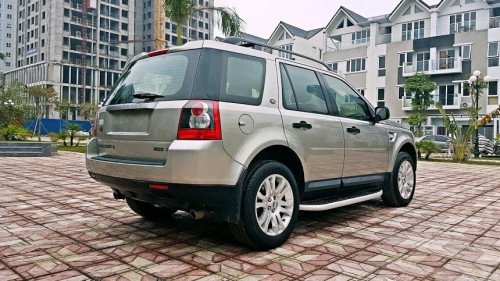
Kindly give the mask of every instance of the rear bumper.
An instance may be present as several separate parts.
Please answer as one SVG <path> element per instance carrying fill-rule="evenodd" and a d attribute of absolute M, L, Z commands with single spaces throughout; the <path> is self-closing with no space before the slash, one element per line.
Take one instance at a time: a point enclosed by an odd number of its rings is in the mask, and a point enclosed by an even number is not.
<path fill-rule="evenodd" d="M 246 172 L 243 172 L 240 179 L 237 184 L 232 186 L 226 185 L 196 185 L 176 184 L 135 180 L 107 176 L 89 172 L 90 176 L 96 180 L 109 186 L 116 192 L 124 196 L 147 202 L 180 210 L 189 211 L 192 209 L 205 211 L 207 217 L 223 222 L 234 223 L 238 223 L 240 219 L 241 204 L 242 196 L 242 185 Z M 149 187 L 149 184 L 155 184 L 168 185 L 168 189 L 154 189 Z"/>
<path fill-rule="evenodd" d="M 166 153 L 165 161 L 158 161 L 159 163 L 149 163 L 146 161 L 130 161 L 113 158 L 107 160 L 101 155 L 97 155 L 97 141 L 94 137 L 87 145 L 86 165 L 89 172 L 97 174 L 111 177 L 154 182 L 162 182 L 195 185 L 236 185 L 240 176 L 245 168 L 229 156 L 225 151 L 221 141 L 207 141 L 175 140 L 169 147 Z"/>

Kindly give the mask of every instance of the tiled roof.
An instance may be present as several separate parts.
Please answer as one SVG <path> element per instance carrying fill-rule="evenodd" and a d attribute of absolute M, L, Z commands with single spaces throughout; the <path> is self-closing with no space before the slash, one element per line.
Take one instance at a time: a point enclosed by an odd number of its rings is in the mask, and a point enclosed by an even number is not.
<path fill-rule="evenodd" d="M 305 39 L 309 39 L 315 35 L 323 29 L 324 28 L 319 28 L 307 31 L 294 26 L 284 22 L 280 22 L 291 34 L 293 36 L 297 36 Z"/>
<path fill-rule="evenodd" d="M 345 10 L 343 11 L 356 21 L 356 23 L 368 22 L 368 19 L 350 10 L 343 6 L 341 6 L 340 9 Z"/>

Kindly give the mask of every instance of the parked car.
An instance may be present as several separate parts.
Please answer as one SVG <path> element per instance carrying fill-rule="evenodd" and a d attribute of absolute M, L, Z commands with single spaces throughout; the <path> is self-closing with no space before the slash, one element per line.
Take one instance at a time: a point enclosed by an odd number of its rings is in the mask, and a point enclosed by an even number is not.
<path fill-rule="evenodd" d="M 425 140 L 434 142 L 440 148 L 442 152 L 447 152 L 449 148 L 450 149 L 452 150 L 452 140 L 450 137 L 442 135 L 427 135 L 416 139 L 416 141 L 420 141 Z"/>
<path fill-rule="evenodd" d="M 142 54 L 133 58 L 114 87 L 109 98 L 98 111 L 94 138 L 88 143 L 86 164 L 91 177 L 111 187 L 116 199 L 125 199 L 132 210 L 145 218 L 167 218 L 178 210 L 189 212 L 194 219 L 206 217 L 229 223 L 237 240 L 257 249 L 267 249 L 279 246 L 289 237 L 296 223 L 299 211 L 321 211 L 382 197 L 386 205 L 399 207 L 409 205 L 415 191 L 417 159 L 412 133 L 397 123 L 388 121 L 390 114 L 386 107 L 375 108 L 349 84 L 317 61 L 308 58 L 312 65 L 285 59 L 266 52 L 238 45 L 240 39 L 232 39 L 234 44 L 212 41 L 194 41 L 178 47 Z"/>

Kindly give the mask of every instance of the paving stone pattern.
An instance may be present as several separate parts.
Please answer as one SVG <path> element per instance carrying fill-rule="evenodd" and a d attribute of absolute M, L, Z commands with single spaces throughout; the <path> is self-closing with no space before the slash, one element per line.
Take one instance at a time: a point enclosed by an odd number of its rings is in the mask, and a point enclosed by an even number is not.
<path fill-rule="evenodd" d="M 253 280 L 500 280 L 500 167 L 419 162 L 417 190 L 413 202 L 406 208 L 384 208 L 381 199 L 329 211 L 312 213 L 301 212 L 298 225 L 287 243 L 275 250 L 256 252 L 237 244 L 226 225 L 203 220 L 194 222 L 185 212 L 177 212 L 172 219 L 159 222 L 145 221 L 130 211 L 125 202 L 113 200 L 110 189 L 93 181 L 86 173 L 83 154 L 63 153 L 51 158 L 0 158 L 0 280 Z"/>

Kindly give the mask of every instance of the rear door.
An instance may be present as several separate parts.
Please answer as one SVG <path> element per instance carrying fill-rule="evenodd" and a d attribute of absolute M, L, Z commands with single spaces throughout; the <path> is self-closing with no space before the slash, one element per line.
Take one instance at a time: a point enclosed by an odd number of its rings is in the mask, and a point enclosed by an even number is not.
<path fill-rule="evenodd" d="M 344 186 L 357 185 L 377 184 L 383 181 L 388 168 L 389 154 L 389 136 L 387 130 L 379 124 L 371 121 L 371 115 L 370 108 L 366 101 L 360 97 L 358 93 L 343 81 L 333 76 L 323 75 L 329 96 L 334 102 L 334 106 L 338 112 L 339 117 L 341 121 L 345 140 L 345 154 L 344 167 L 342 175 Z"/>
<path fill-rule="evenodd" d="M 110 99 L 99 115 L 97 126 L 98 156 L 104 160 L 148 164 L 164 164 L 166 160 L 166 152 L 172 142 L 176 139 L 181 109 L 191 96 L 194 78 L 201 50 L 191 50 L 164 54 L 137 61 L 129 70 L 124 73 L 115 86 Z M 149 94 L 163 96 L 158 98 L 134 98 L 133 95 L 138 93 Z"/>
<path fill-rule="evenodd" d="M 312 191 L 329 190 L 340 186 L 344 157 L 344 139 L 341 122 L 338 117 L 332 115 L 333 111 L 332 105 L 325 96 L 317 73 L 313 70 L 288 64 L 279 63 L 281 82 L 281 93 L 280 108 L 286 137 L 290 147 L 299 154 L 305 166 L 306 192 Z"/>

